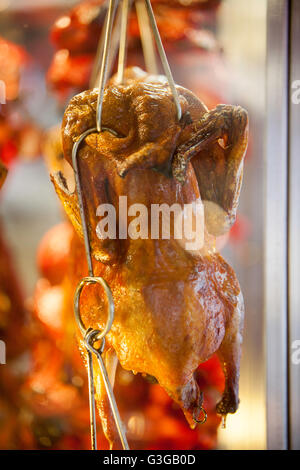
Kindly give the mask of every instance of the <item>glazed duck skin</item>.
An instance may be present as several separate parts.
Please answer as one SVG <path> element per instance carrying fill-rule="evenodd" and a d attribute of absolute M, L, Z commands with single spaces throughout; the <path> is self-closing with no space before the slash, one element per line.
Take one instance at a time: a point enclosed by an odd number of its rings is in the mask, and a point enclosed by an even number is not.
<path fill-rule="evenodd" d="M 104 94 L 102 121 L 104 127 L 112 129 L 115 134 L 106 131 L 90 134 L 81 145 L 78 156 L 80 173 L 85 202 L 95 275 L 104 277 L 111 287 L 115 304 L 115 319 L 111 330 L 107 337 L 107 356 L 116 354 L 123 368 L 154 376 L 161 385 L 182 408 L 189 423 L 193 427 L 201 409 L 202 397 L 194 376 L 197 366 L 217 351 L 224 368 L 226 384 L 223 396 L 216 408 L 220 414 L 234 413 L 238 406 L 238 386 L 243 324 L 243 299 L 237 279 L 232 269 L 214 249 L 214 235 L 224 231 L 233 223 L 241 184 L 243 159 L 247 141 L 247 114 L 242 108 L 221 105 L 210 113 L 193 94 L 184 88 L 177 87 L 184 116 L 179 123 L 176 118 L 176 110 L 171 93 L 164 79 L 129 71 L 126 85 L 115 85 L 113 79 Z M 151 204 L 195 203 L 204 199 L 205 221 L 203 225 L 204 243 L 201 249 L 191 252 L 171 234 L 170 240 L 149 238 L 143 239 L 99 239 L 96 230 L 99 219 L 95 214 L 99 205 L 105 203 L 113 204 L 119 217 L 119 196 L 126 196 L 128 204 L 142 204 L 150 210 Z M 83 132 L 95 126 L 97 89 L 73 97 L 65 113 L 62 132 L 65 158 L 70 162 L 73 144 Z M 81 298 L 81 313 L 85 326 L 100 329 L 105 325 L 105 301 L 97 289 L 85 288 Z M 61 174 L 56 174 L 53 179 L 56 190 L 80 238 L 82 234 L 76 193 L 70 193 Z M 100 378 L 96 382 L 99 409 L 107 436 L 111 442 L 117 439 Z M 86 273 L 86 265 L 76 265 L 73 272 L 74 286 Z M 78 242 L 77 248 L 84 256 L 82 243 Z"/>

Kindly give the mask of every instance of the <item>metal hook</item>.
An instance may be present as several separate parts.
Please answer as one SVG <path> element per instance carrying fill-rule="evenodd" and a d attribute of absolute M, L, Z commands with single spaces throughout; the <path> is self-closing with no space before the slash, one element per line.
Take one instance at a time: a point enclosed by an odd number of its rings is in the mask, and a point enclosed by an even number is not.
<path fill-rule="evenodd" d="M 140 0 L 136 0 L 136 7 L 144 53 L 147 68 L 153 72 L 157 72 L 156 62 L 155 57 L 152 40 L 150 40 L 150 30 L 151 28 L 164 71 L 168 81 L 174 100 L 176 108 L 178 121 L 182 116 L 182 112 L 179 97 L 166 55 L 157 26 L 150 0 L 145 0 L 143 5 Z M 103 51 L 98 86 L 99 90 L 97 102 L 96 125 L 98 133 L 102 131 L 101 118 L 104 94 L 108 65 L 109 48 L 111 44 L 112 29 L 115 15 L 119 0 L 109 0 L 108 11 L 104 27 L 105 33 L 102 39 L 101 44 L 98 48 L 97 55 Z M 118 66 L 117 81 L 122 84 L 124 77 L 124 72 L 126 57 L 126 36 L 129 10 L 131 5 L 131 0 L 122 0 L 122 4 L 120 9 L 121 21 L 120 45 Z M 147 12 L 150 24 L 150 28 L 147 19 Z"/>
<path fill-rule="evenodd" d="M 105 37 L 104 41 L 103 54 L 101 68 L 99 78 L 99 90 L 97 102 L 96 121 L 97 131 L 100 132 L 102 131 L 101 121 L 101 117 L 103 101 L 106 74 L 107 70 L 108 56 L 111 39 L 111 35 L 113 23 L 114 18 L 117 4 L 118 4 L 118 0 L 109 0 L 109 4 L 106 23 L 105 26 Z"/>
<path fill-rule="evenodd" d="M 147 9 L 144 0 L 136 0 L 135 3 L 136 12 L 139 26 L 141 40 L 144 58 L 145 64 L 146 69 L 148 73 L 158 74 L 158 69 L 157 65 L 156 58 L 155 46 Z"/>
<path fill-rule="evenodd" d="M 88 265 L 89 276 L 82 279 L 77 286 L 74 297 L 74 309 L 76 322 L 84 338 L 85 345 L 87 349 L 88 361 L 88 373 L 89 395 L 90 415 L 91 437 L 91 444 L 92 450 L 97 450 L 97 437 L 95 407 L 95 397 L 93 367 L 93 352 L 98 360 L 101 372 L 115 421 L 120 437 L 124 449 L 129 449 L 125 434 L 118 411 L 113 392 L 104 363 L 101 356 L 103 351 L 105 336 L 110 331 L 114 318 L 114 306 L 113 297 L 109 286 L 103 278 L 94 276 L 90 243 L 86 218 L 85 216 L 84 203 L 77 156 L 80 144 L 91 133 L 98 132 L 95 127 L 83 132 L 73 146 L 72 153 L 72 159 L 81 220 L 83 231 L 85 247 Z M 90 329 L 87 330 L 82 320 L 80 313 L 80 297 L 83 287 L 88 284 L 99 284 L 104 288 L 108 301 L 108 317 L 103 331 Z M 101 350 L 96 350 L 93 346 L 94 342 L 102 340 Z M 103 130 L 107 130 L 115 134 L 111 129 L 103 128 Z"/>
<path fill-rule="evenodd" d="M 111 37 L 114 19 L 119 0 L 109 0 L 109 4 L 104 29 L 103 41 L 98 47 L 97 56 L 102 53 L 102 58 L 99 78 L 96 114 L 96 127 L 87 130 L 79 136 L 72 149 L 72 159 L 82 227 L 89 275 L 81 280 L 76 289 L 74 300 L 74 308 L 76 321 L 83 336 L 88 356 L 88 372 L 92 450 L 97 448 L 94 381 L 93 372 L 93 354 L 96 355 L 118 432 L 124 449 L 129 449 L 125 434 L 117 407 L 112 388 L 102 357 L 106 334 L 110 331 L 114 318 L 114 304 L 112 294 L 108 285 L 102 277 L 94 277 L 94 273 L 88 229 L 84 206 L 84 202 L 78 162 L 78 151 L 82 142 L 89 134 L 97 132 L 108 131 L 117 136 L 116 132 L 111 129 L 102 127 L 101 118 L 105 86 L 108 67 L 109 49 L 112 41 Z M 102 331 L 98 330 L 87 329 L 82 321 L 80 313 L 80 297 L 83 287 L 87 284 L 94 284 L 99 283 L 104 289 L 108 300 L 108 315 L 105 327 Z M 139 21 L 145 21 L 145 11 L 148 12 L 149 21 L 165 73 L 174 98 L 178 120 L 181 120 L 182 113 L 178 94 L 160 37 L 151 5 L 150 0 L 145 0 L 145 8 L 139 10 Z M 121 12 L 121 33 L 118 70 L 118 79 L 121 83 L 124 78 L 124 71 L 126 56 L 126 40 L 128 17 L 131 0 L 123 0 L 123 4 L 118 13 Z M 98 74 L 97 61 L 93 73 L 93 81 Z M 100 348 L 94 348 L 94 342 L 102 340 Z M 205 420 L 200 421 L 194 418 L 198 422 L 206 422 L 206 411 L 202 408 Z M 115 43 L 112 47 L 117 47 Z"/>
<path fill-rule="evenodd" d="M 77 156 L 79 147 L 83 140 L 90 134 L 97 131 L 96 127 L 91 129 L 89 129 L 82 134 L 80 136 L 73 146 L 72 151 L 72 161 L 75 179 L 79 207 L 82 226 L 84 239 L 85 249 L 87 258 L 88 268 L 89 275 L 92 277 L 94 275 L 92 261 L 91 250 L 90 245 L 87 225 L 85 216 L 84 205 L 83 197 L 78 165 Z"/>
<path fill-rule="evenodd" d="M 117 83 L 121 84 L 124 80 L 124 72 L 126 59 L 127 47 L 127 36 L 128 18 L 132 0 L 123 0 L 122 5 L 121 27 L 120 32 L 120 38 L 119 55 L 118 62 L 117 79 Z"/>
<path fill-rule="evenodd" d="M 198 424 L 204 424 L 207 420 L 207 414 L 205 410 L 201 405 L 200 407 L 200 411 L 199 411 L 195 409 L 193 413 L 193 420 Z M 201 413 L 203 414 L 203 418 L 199 419 L 199 417 Z M 196 415 L 197 412 L 197 417 Z"/>
<path fill-rule="evenodd" d="M 170 68 L 166 55 L 161 39 L 158 29 L 153 11 L 150 0 L 145 0 L 146 7 L 148 12 L 150 22 L 155 40 L 160 57 L 165 74 L 169 83 L 170 88 L 174 98 L 177 114 L 178 122 L 182 116 L 182 112 L 179 97 L 173 77 Z"/>
<path fill-rule="evenodd" d="M 104 40 L 106 27 L 107 18 L 108 0 L 105 0 L 100 10 L 100 12 L 104 12 L 104 19 L 103 26 L 101 32 L 100 38 L 98 42 L 96 53 L 92 70 L 89 82 L 89 88 L 93 89 L 95 86 L 99 72 L 99 60 L 103 53 Z"/>
<path fill-rule="evenodd" d="M 85 343 L 88 351 L 96 355 L 101 372 L 103 380 L 113 415 L 117 428 L 120 439 L 124 450 L 129 450 L 129 448 L 126 436 L 119 413 L 110 381 L 102 357 L 103 347 L 104 349 L 103 343 L 101 344 L 100 349 L 96 349 L 93 345 L 98 339 L 99 331 L 93 330 L 88 332 L 85 338 Z"/>
<path fill-rule="evenodd" d="M 97 128 L 91 128 L 82 133 L 74 144 L 72 150 L 72 161 L 75 179 L 79 207 L 84 239 L 85 248 L 87 259 L 89 276 L 93 277 L 94 275 L 89 237 L 87 224 L 85 215 L 84 204 L 82 189 L 80 178 L 79 166 L 77 157 L 79 148 L 82 142 L 89 134 L 97 132 Z M 109 128 L 103 127 L 101 131 L 108 131 L 117 137 L 119 135 L 113 130 Z"/>
<path fill-rule="evenodd" d="M 97 48 L 92 71 L 89 83 L 89 88 L 92 89 L 96 87 L 99 81 L 101 67 L 104 47 L 105 42 L 105 38 L 106 28 L 108 16 L 107 14 L 109 1 L 107 0 L 103 6 L 106 10 L 105 17 L 101 33 Z M 116 57 L 119 43 L 119 35 L 120 26 L 122 18 L 122 8 L 118 8 L 115 24 L 112 33 L 111 46 L 108 52 L 107 63 L 106 71 L 104 79 L 104 83 L 106 83 L 108 75 L 109 77 Z"/>

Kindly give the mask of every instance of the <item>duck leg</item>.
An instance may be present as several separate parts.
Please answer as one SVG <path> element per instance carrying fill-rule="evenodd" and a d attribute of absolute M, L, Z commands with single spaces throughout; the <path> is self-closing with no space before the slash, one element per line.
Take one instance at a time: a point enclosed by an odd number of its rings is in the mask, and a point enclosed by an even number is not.
<path fill-rule="evenodd" d="M 226 327 L 225 336 L 217 353 L 223 369 L 225 377 L 225 388 L 221 399 L 216 408 L 217 412 L 222 415 L 226 415 L 229 413 L 235 413 L 239 405 L 239 385 L 240 365 L 242 340 L 243 322 L 244 312 L 242 299 L 241 298 L 234 310 L 229 322 Z"/>

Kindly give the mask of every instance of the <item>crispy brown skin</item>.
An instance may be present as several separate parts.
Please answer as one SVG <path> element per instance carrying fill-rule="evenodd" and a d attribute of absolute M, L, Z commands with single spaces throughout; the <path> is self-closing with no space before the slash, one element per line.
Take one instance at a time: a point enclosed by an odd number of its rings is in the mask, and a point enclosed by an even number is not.
<path fill-rule="evenodd" d="M 128 70 L 126 85 L 115 85 L 113 79 L 105 93 L 102 118 L 103 125 L 116 131 L 120 137 L 116 137 L 107 131 L 89 135 L 79 150 L 79 164 L 89 226 L 89 232 L 94 260 L 95 275 L 103 276 L 112 288 L 115 305 L 115 320 L 106 341 L 111 355 L 114 350 L 123 368 L 152 375 L 182 408 L 190 425 L 195 426 L 194 418 L 200 411 L 202 397 L 193 374 L 199 365 L 217 351 L 223 365 L 226 378 L 226 388 L 217 409 L 220 414 L 234 413 L 238 406 L 238 386 L 243 324 L 243 299 L 234 271 L 214 249 L 214 235 L 225 231 L 234 220 L 241 183 L 242 164 L 247 142 L 247 114 L 241 108 L 222 105 L 211 112 L 189 91 L 178 86 L 183 114 L 181 122 L 177 123 L 175 106 L 169 89 L 164 79 L 150 76 L 136 70 Z M 134 203 L 144 204 L 150 210 L 151 204 L 188 204 L 200 198 L 209 201 L 205 206 L 206 229 L 204 247 L 196 253 L 189 252 L 176 240 L 129 239 L 101 240 L 96 235 L 97 222 L 96 210 L 100 203 L 113 203 L 118 213 L 118 197 L 126 194 L 129 206 Z M 73 144 L 83 131 L 95 126 L 95 111 L 97 90 L 83 92 L 73 98 L 65 113 L 63 124 L 63 145 L 65 158 L 70 162 Z M 85 288 L 80 301 L 84 325 L 99 329 L 105 324 L 105 302 L 100 291 L 94 288 Z M 57 192 L 80 237 L 82 237 L 76 194 L 69 193 L 61 176 L 57 175 L 54 181 Z M 98 378 L 98 404 L 107 436 L 118 447 L 118 440 L 100 378 Z M 86 266 L 78 265 L 73 270 L 74 286 L 86 273 Z M 76 248 L 84 258 L 82 242 L 78 242 Z"/>

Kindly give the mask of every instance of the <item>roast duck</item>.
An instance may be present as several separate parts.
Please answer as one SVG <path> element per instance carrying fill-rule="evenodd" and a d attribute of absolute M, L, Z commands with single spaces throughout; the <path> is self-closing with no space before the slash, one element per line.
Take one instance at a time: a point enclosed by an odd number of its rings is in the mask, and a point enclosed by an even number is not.
<path fill-rule="evenodd" d="M 124 84 L 120 85 L 112 78 L 105 89 L 102 113 L 102 125 L 109 130 L 89 134 L 79 147 L 78 160 L 95 275 L 103 277 L 111 287 L 115 305 L 115 319 L 107 338 L 103 355 L 113 384 L 117 360 L 124 369 L 154 377 L 182 409 L 191 427 L 195 427 L 201 410 L 203 397 L 194 376 L 197 367 L 217 352 L 225 373 L 225 389 L 216 409 L 222 415 L 236 412 L 239 402 L 239 377 L 244 309 L 242 293 L 234 271 L 215 250 L 216 237 L 228 231 L 235 220 L 243 172 L 243 161 L 247 145 L 248 131 L 247 112 L 239 106 L 219 105 L 211 111 L 189 90 L 177 85 L 183 117 L 178 122 L 174 100 L 165 77 L 149 75 L 137 68 L 126 69 Z M 161 237 L 152 240 L 150 231 L 151 205 L 162 204 L 193 204 L 204 212 L 202 245 L 196 249 L 187 249 L 183 239 L 176 239 L 172 229 L 169 239 Z M 83 132 L 96 126 L 96 109 L 98 89 L 85 91 L 72 98 L 64 114 L 62 133 L 64 157 L 70 164 L 73 145 Z M 52 177 L 56 191 L 78 235 L 73 247 L 75 263 L 70 274 L 70 281 L 74 289 L 81 278 L 87 275 L 81 222 L 76 191 L 71 192 L 62 173 L 57 171 Z M 148 236 L 141 238 L 119 237 L 118 225 L 121 209 L 119 205 L 119 196 L 127 196 L 127 205 L 141 204 L 148 209 Z M 80 298 L 81 317 L 87 328 L 102 329 L 106 323 L 107 307 L 104 292 L 94 286 L 85 287 Z M 96 398 L 105 434 L 113 447 L 118 448 L 120 444 L 99 370 L 94 365 Z M 112 204 L 116 211 L 117 229 L 115 239 L 99 236 L 97 208 L 103 204 Z M 85 349 L 81 334 L 78 330 L 78 340 L 84 357 Z"/>

